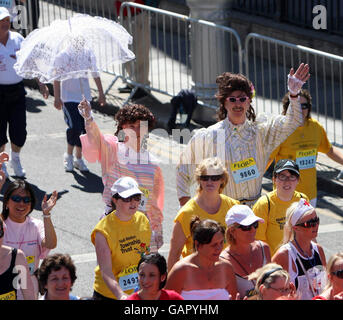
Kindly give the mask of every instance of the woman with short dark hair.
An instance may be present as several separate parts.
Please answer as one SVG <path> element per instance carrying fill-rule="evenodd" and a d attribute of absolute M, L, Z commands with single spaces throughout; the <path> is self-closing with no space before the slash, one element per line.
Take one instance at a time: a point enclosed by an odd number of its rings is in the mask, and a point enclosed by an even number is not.
<path fill-rule="evenodd" d="M 38 297 L 38 284 L 36 279 L 33 275 L 35 270 L 38 268 L 40 260 L 46 257 L 51 249 L 55 248 L 57 244 L 57 238 L 55 230 L 51 220 L 51 211 L 56 203 L 58 195 L 54 190 L 49 200 L 45 194 L 41 204 L 43 215 L 43 221 L 29 216 L 35 207 L 36 199 L 32 186 L 27 181 L 18 179 L 11 182 L 5 191 L 3 199 L 3 206 L 1 215 L 6 225 L 7 232 L 5 233 L 4 244 L 14 248 L 20 249 L 25 253 L 37 297 Z"/>
<path fill-rule="evenodd" d="M 138 278 L 140 289 L 136 292 L 130 296 L 129 296 L 127 300 L 184 300 L 179 294 L 172 290 L 168 290 L 164 289 L 165 284 L 167 279 L 167 265 L 166 261 L 164 257 L 158 253 L 152 253 L 143 255 L 137 266 L 138 272 Z"/>
<path fill-rule="evenodd" d="M 70 292 L 74 283 L 77 278 L 76 273 L 76 268 L 69 254 L 64 254 L 56 253 L 45 258 L 39 268 L 35 273 L 37 277 L 39 283 L 40 293 L 44 296 L 39 300 L 78 300 L 79 298 L 70 294 Z"/>

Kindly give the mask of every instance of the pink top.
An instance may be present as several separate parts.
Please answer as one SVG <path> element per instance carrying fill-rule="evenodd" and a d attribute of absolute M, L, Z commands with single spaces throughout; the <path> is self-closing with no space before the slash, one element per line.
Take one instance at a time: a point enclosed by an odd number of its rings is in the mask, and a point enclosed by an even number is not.
<path fill-rule="evenodd" d="M 42 242 L 45 237 L 44 223 L 41 220 L 27 216 L 25 222 L 21 223 L 14 222 L 8 217 L 5 221 L 6 232 L 5 232 L 3 244 L 10 247 L 21 249 L 25 254 L 32 279 L 36 296 L 38 296 L 38 284 L 35 276 L 33 276 L 34 271 L 38 268 L 40 260 L 45 258 L 49 254 L 50 250 L 42 246 Z M 22 300 L 22 295 L 20 289 L 18 292 L 18 300 Z"/>
<path fill-rule="evenodd" d="M 107 206 L 106 213 L 112 211 L 111 202 L 112 195 L 110 190 L 114 182 L 119 178 L 123 176 L 129 176 L 135 179 L 143 193 L 142 200 L 138 210 L 146 214 L 150 222 L 152 231 L 158 234 L 162 235 L 162 230 L 164 199 L 164 182 L 161 170 L 157 163 L 157 159 L 147 151 L 142 151 L 137 153 L 132 149 L 127 147 L 125 143 L 119 142 L 116 136 L 108 134 L 103 135 L 94 121 L 86 125 L 86 130 L 87 134 L 80 136 L 83 154 L 86 160 L 90 162 L 100 161 L 102 170 L 102 180 L 104 185 L 103 200 Z"/>

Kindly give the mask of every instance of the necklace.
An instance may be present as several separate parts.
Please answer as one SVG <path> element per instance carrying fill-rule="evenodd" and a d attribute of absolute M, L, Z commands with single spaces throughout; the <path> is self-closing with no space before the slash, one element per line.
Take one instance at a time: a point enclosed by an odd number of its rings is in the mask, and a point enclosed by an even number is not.
<path fill-rule="evenodd" d="M 295 237 L 294 240 L 297 246 L 300 250 L 301 254 L 306 258 L 309 263 L 311 267 L 314 267 L 315 261 L 314 256 L 312 260 L 311 257 L 305 253 L 297 241 Z M 312 250 L 312 244 L 311 246 L 311 252 Z"/>
<path fill-rule="evenodd" d="M 230 251 L 227 251 L 232 258 L 236 261 L 241 268 L 246 274 L 246 275 L 250 274 L 250 273 L 246 271 L 246 270 L 243 266 L 238 260 L 238 259 L 234 257 L 234 255 L 242 257 L 242 254 L 234 253 L 230 253 Z M 253 259 L 252 258 L 252 247 L 253 246 L 249 245 L 250 250 L 249 255 L 249 262 L 248 262 L 250 270 L 251 270 L 252 266 Z"/>

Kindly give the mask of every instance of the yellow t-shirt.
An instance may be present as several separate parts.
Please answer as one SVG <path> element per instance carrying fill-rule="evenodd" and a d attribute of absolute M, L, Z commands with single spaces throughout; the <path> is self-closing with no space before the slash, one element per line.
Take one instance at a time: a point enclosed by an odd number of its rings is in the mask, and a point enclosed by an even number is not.
<path fill-rule="evenodd" d="M 302 198 L 309 200 L 305 194 L 295 191 L 293 197 L 290 201 L 283 201 L 277 197 L 276 190 L 275 190 L 265 195 L 261 196 L 255 204 L 252 209 L 256 216 L 263 218 L 265 222 L 263 223 L 259 223 L 255 237 L 257 240 L 261 240 L 265 242 L 269 245 L 271 253 L 271 257 L 274 254 L 280 245 L 283 239 L 283 230 L 285 222 L 286 216 L 286 212 L 292 203 L 297 202 Z M 269 199 L 269 205 L 268 202 L 268 197 Z"/>
<path fill-rule="evenodd" d="M 332 146 L 328 139 L 325 131 L 321 124 L 316 120 L 311 118 L 306 121 L 304 126 L 299 127 L 277 148 L 271 154 L 270 159 L 275 159 L 275 163 L 281 159 L 292 159 L 298 163 L 300 171 L 300 179 L 296 190 L 305 194 L 311 199 L 317 198 L 317 187 L 316 164 L 317 152 L 328 153 Z"/>
<path fill-rule="evenodd" d="M 123 221 L 119 220 L 114 211 L 98 222 L 91 234 L 91 240 L 94 245 L 96 232 L 102 233 L 107 240 L 111 252 L 112 260 L 112 271 L 116 279 L 124 292 L 131 295 L 134 291 L 134 288 L 138 286 L 138 277 L 137 266 L 142 254 L 149 252 L 151 233 L 149 221 L 145 215 L 141 212 L 137 211 L 129 221 Z M 95 269 L 95 279 L 93 287 L 95 291 L 106 297 L 116 299 L 115 295 L 108 288 L 103 279 L 98 265 Z"/>
<path fill-rule="evenodd" d="M 225 219 L 226 214 L 229 209 L 234 205 L 240 202 L 220 193 L 221 200 L 221 204 L 218 212 L 214 214 L 210 214 L 204 210 L 196 203 L 195 198 L 190 199 L 179 211 L 177 215 L 174 220 L 174 222 L 178 221 L 181 225 L 183 231 L 186 238 L 186 242 L 183 249 L 182 254 L 183 257 L 190 255 L 193 251 L 193 240 L 191 236 L 190 227 L 190 223 L 193 216 L 199 216 L 200 219 L 211 219 L 216 221 L 226 228 Z"/>

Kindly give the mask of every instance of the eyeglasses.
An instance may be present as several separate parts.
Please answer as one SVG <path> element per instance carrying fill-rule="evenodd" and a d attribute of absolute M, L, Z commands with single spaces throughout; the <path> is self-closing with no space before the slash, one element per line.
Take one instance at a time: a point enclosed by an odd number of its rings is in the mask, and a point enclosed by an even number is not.
<path fill-rule="evenodd" d="M 302 103 L 301 106 L 301 108 L 302 110 L 309 109 L 310 105 L 311 104 L 306 103 Z"/>
<path fill-rule="evenodd" d="M 256 230 L 258 227 L 258 221 L 256 221 L 256 222 L 248 226 L 239 225 L 238 228 L 239 228 L 243 231 L 250 231 L 253 226 Z"/>
<path fill-rule="evenodd" d="M 211 180 L 212 181 L 218 181 L 223 177 L 222 173 L 221 175 L 202 175 L 200 176 L 200 180 L 205 181 Z"/>
<path fill-rule="evenodd" d="M 304 228 L 311 228 L 317 226 L 318 223 L 319 225 L 320 219 L 321 218 L 317 217 L 312 219 L 311 219 L 302 223 L 297 224 L 297 226 L 300 226 Z"/>
<path fill-rule="evenodd" d="M 292 288 L 287 287 L 289 288 L 274 288 L 270 286 L 271 287 L 267 287 L 269 288 L 279 292 L 283 295 L 290 293 L 291 289 Z"/>
<path fill-rule="evenodd" d="M 26 204 L 30 203 L 31 201 L 31 197 L 27 196 L 22 197 L 18 195 L 13 195 L 9 198 L 13 201 L 17 203 L 20 203 L 22 201 Z"/>
<path fill-rule="evenodd" d="M 277 174 L 277 178 L 281 181 L 295 181 L 299 178 L 295 175 L 293 175 L 287 176 L 283 174 L 279 174 L 278 176 Z"/>
<path fill-rule="evenodd" d="M 332 274 L 341 279 L 343 279 L 343 270 L 339 270 L 331 272 L 331 274 Z"/>
<path fill-rule="evenodd" d="M 242 103 L 244 102 L 249 98 L 246 96 L 242 97 L 229 97 L 226 99 L 232 103 L 236 103 L 234 102 L 238 101 Z"/>
<path fill-rule="evenodd" d="M 119 196 L 118 200 L 119 199 L 120 199 L 124 202 L 128 203 L 132 201 L 132 200 L 137 201 L 141 201 L 141 194 L 136 194 L 129 197 L 125 198 Z"/>

